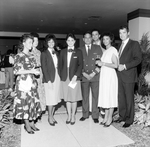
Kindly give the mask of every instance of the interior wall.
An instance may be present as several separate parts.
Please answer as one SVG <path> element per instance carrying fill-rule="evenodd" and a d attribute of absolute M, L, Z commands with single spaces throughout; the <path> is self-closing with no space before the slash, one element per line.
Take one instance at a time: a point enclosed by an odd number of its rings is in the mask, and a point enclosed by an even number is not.
<path fill-rule="evenodd" d="M 149 32 L 149 37 L 150 35 L 150 18 L 146 17 L 137 17 L 139 18 L 135 18 L 129 21 L 130 38 L 135 40 L 140 41 L 142 37 L 142 35 L 148 32 Z"/>

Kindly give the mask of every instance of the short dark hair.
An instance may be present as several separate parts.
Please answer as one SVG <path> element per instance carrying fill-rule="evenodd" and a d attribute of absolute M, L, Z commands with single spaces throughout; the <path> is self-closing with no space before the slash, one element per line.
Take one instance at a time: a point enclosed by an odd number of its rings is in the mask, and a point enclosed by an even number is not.
<path fill-rule="evenodd" d="M 30 35 L 34 37 L 39 38 L 39 37 L 38 33 L 34 32 L 31 32 Z"/>
<path fill-rule="evenodd" d="M 55 45 L 54 44 L 54 49 L 57 45 L 57 41 L 56 38 L 54 34 L 48 34 L 47 36 L 46 34 L 45 41 L 45 47 L 48 48 L 48 41 L 53 40 Z"/>
<path fill-rule="evenodd" d="M 33 36 L 29 34 L 23 34 L 25 35 L 21 35 L 23 36 L 21 37 L 19 42 L 18 49 L 21 51 L 23 51 L 24 48 L 22 47 L 24 47 L 23 44 L 27 39 L 32 39 L 33 41 Z"/>
<path fill-rule="evenodd" d="M 114 40 L 114 35 L 110 32 L 104 32 L 102 35 L 102 39 L 104 36 L 108 36 L 110 39 L 112 43 Z"/>
<path fill-rule="evenodd" d="M 66 40 L 70 37 L 74 39 L 75 41 L 76 39 L 76 38 L 74 34 L 70 33 L 68 35 L 67 33 Z"/>
<path fill-rule="evenodd" d="M 91 32 L 93 33 L 95 31 L 99 33 L 100 35 L 100 31 L 97 29 L 93 29 Z"/>
<path fill-rule="evenodd" d="M 86 31 L 85 33 L 84 31 L 83 38 L 84 38 L 86 34 L 90 34 L 92 37 L 91 31 Z"/>
<path fill-rule="evenodd" d="M 119 30 L 126 29 L 128 33 L 129 31 L 128 25 L 123 25 L 121 26 L 120 26 Z"/>

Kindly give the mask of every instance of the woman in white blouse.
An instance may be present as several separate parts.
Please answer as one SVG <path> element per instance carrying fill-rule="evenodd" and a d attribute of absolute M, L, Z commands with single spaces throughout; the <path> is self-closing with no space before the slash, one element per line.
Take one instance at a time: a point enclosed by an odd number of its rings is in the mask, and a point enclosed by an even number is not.
<path fill-rule="evenodd" d="M 60 101 L 60 78 L 58 74 L 58 68 L 57 70 L 58 60 L 58 56 L 54 48 L 55 48 L 56 44 L 56 39 L 54 35 L 50 34 L 48 34 L 45 39 L 46 50 L 41 54 L 41 66 L 43 74 L 43 79 L 45 90 L 46 100 L 46 104 L 48 107 L 48 121 L 51 126 L 56 126 L 54 125 L 58 123 L 57 122 L 54 118 L 53 113 L 54 115 L 54 106 L 58 104 Z"/>

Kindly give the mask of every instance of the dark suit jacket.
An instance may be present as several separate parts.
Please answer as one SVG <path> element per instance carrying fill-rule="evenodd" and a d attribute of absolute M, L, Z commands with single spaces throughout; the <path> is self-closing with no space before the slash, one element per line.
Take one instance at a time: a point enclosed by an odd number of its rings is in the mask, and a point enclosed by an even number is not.
<path fill-rule="evenodd" d="M 41 66 L 43 74 L 43 81 L 44 83 L 48 83 L 48 81 L 51 81 L 53 83 L 55 79 L 55 71 L 56 73 L 53 60 L 51 55 L 49 51 L 47 50 L 45 50 L 45 51 L 41 53 Z M 56 52 L 57 58 L 58 56 Z"/>
<path fill-rule="evenodd" d="M 83 58 L 81 50 L 78 49 L 74 49 L 74 50 L 71 57 L 69 69 L 69 79 L 71 80 L 75 74 L 77 76 L 77 80 L 80 80 L 81 79 L 83 64 Z M 67 65 L 67 49 L 62 49 L 64 50 L 61 50 L 59 58 L 59 66 L 58 66 L 60 77 L 62 81 L 66 81 L 66 80 L 68 76 Z"/>
<path fill-rule="evenodd" d="M 95 72 L 96 65 L 95 67 L 95 62 L 98 54 L 99 55 L 100 55 L 101 58 L 102 54 L 102 48 L 101 50 L 100 46 L 96 45 L 91 45 L 91 48 L 87 56 L 86 47 L 84 46 L 81 48 L 80 49 L 82 50 L 83 56 L 83 71 L 81 72 L 84 72 L 88 74 L 91 74 L 94 70 Z M 90 81 L 99 81 L 99 74 L 96 74 Z M 82 81 L 84 82 L 88 82 L 89 80 L 87 80 L 83 75 L 82 77 Z"/>
<path fill-rule="evenodd" d="M 142 59 L 142 55 L 140 47 L 138 42 L 136 41 L 134 41 L 130 39 L 129 40 L 124 49 L 120 57 L 119 62 L 121 64 L 125 64 L 125 65 L 127 69 L 120 72 L 118 70 L 117 74 L 118 72 L 118 78 L 121 78 L 123 82 L 128 83 L 133 83 L 137 81 L 137 65 L 140 64 L 140 63 Z"/>

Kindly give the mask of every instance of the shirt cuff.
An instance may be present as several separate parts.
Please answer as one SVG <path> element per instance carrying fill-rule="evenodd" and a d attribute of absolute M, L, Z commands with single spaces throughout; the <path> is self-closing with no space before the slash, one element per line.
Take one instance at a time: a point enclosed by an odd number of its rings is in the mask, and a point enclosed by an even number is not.
<path fill-rule="evenodd" d="M 123 65 L 125 70 L 127 70 L 125 63 L 124 65 Z"/>

